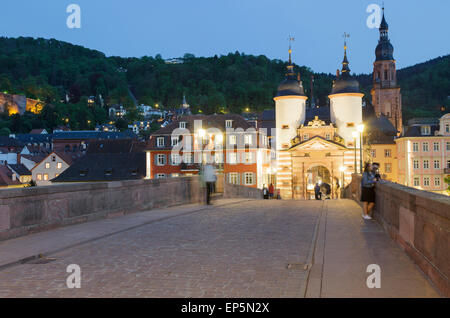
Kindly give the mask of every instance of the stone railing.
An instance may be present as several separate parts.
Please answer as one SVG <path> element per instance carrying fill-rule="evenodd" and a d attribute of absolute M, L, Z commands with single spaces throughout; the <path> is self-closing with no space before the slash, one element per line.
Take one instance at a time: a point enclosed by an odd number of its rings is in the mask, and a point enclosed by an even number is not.
<path fill-rule="evenodd" d="M 224 186 L 223 197 L 226 198 L 245 198 L 262 199 L 263 197 L 262 190 L 260 189 L 248 187 L 245 186 L 232 184 L 225 182 Z"/>
<path fill-rule="evenodd" d="M 390 235 L 415 262 L 442 293 L 445 297 L 450 297 L 450 197 L 416 189 L 388 182 L 382 181 L 376 185 L 376 202 L 374 210 L 374 218 L 382 224 L 385 229 Z M 352 183 L 345 189 L 345 197 L 360 201 L 360 189 L 361 175 L 353 175 Z"/>
<path fill-rule="evenodd" d="M 205 199 L 200 181 L 197 176 L 163 180 L 137 180 L 112 182 L 90 183 L 62 184 L 43 187 L 17 188 L 0 190 L 0 240 L 12 238 L 61 226 L 83 222 L 157 208 L 189 203 L 198 203 Z"/>

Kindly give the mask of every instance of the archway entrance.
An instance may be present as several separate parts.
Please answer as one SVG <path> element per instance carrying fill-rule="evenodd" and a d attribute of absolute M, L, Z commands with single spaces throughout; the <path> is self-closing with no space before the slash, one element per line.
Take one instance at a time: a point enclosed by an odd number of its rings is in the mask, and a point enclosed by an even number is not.
<path fill-rule="evenodd" d="M 330 171 L 325 167 L 323 166 L 316 166 L 307 170 L 307 177 L 306 175 L 307 183 L 307 199 L 314 199 L 314 186 L 315 188 L 316 183 L 328 183 L 332 187 L 332 183 Z"/>

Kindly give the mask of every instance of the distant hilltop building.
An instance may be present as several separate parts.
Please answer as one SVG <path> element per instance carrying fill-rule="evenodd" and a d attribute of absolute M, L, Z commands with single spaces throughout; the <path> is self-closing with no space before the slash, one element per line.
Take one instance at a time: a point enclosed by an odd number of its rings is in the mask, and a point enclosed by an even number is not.
<path fill-rule="evenodd" d="M 183 63 L 183 59 L 179 58 L 173 58 L 169 59 L 166 59 L 165 62 L 167 64 L 181 64 Z"/>
<path fill-rule="evenodd" d="M 14 95 L 6 93 L 0 93 L 0 112 L 8 112 L 9 116 L 17 113 L 21 115 L 27 111 L 37 114 L 41 112 L 44 105 L 44 103 L 38 100 L 28 98 L 23 95 Z"/>

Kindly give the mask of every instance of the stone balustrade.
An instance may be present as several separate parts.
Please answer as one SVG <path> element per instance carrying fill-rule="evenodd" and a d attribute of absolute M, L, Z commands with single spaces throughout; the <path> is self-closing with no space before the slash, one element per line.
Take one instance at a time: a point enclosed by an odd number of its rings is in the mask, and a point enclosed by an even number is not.
<path fill-rule="evenodd" d="M 376 202 L 374 210 L 374 218 L 381 223 L 388 233 L 415 262 L 445 296 L 450 297 L 450 197 L 416 189 L 384 181 L 382 181 L 376 185 Z M 361 175 L 353 175 L 352 182 L 345 190 L 345 196 L 359 202 L 360 196 Z"/>

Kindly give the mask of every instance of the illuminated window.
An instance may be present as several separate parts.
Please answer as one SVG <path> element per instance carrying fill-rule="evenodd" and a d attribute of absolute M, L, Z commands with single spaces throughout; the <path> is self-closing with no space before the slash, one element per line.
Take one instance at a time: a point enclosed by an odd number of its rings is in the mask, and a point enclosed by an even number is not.
<path fill-rule="evenodd" d="M 171 154 L 171 165 L 178 165 L 180 162 L 180 158 L 179 154 Z"/>
<path fill-rule="evenodd" d="M 62 164 L 63 163 L 59 162 L 57 164 L 57 169 L 61 169 L 62 168 Z"/>
<path fill-rule="evenodd" d="M 45 163 L 45 167 L 46 169 L 50 169 L 50 163 Z"/>
<path fill-rule="evenodd" d="M 43 176 L 43 179 L 44 181 L 48 181 L 49 177 L 47 173 L 46 172 Z"/>
<path fill-rule="evenodd" d="M 245 134 L 244 137 L 244 143 L 247 145 L 251 145 L 253 140 L 252 136 L 253 137 L 251 134 Z"/>
<path fill-rule="evenodd" d="M 179 136 L 172 136 L 171 139 L 171 145 L 172 147 L 178 145 L 179 141 Z"/>
<path fill-rule="evenodd" d="M 237 162 L 237 153 L 231 152 L 233 153 L 228 153 L 228 159 L 230 160 L 228 160 L 230 164 L 236 164 Z"/>
<path fill-rule="evenodd" d="M 282 129 L 284 130 L 289 129 L 289 125 L 282 125 Z"/>
<path fill-rule="evenodd" d="M 229 141 L 230 145 L 236 145 L 237 143 L 237 136 L 235 135 L 230 135 L 229 137 Z"/>
<path fill-rule="evenodd" d="M 37 178 L 36 176 L 37 181 L 42 181 L 42 174 L 37 174 Z"/>
<path fill-rule="evenodd" d="M 385 163 L 385 173 L 392 173 L 392 164 L 390 163 Z"/>
<path fill-rule="evenodd" d="M 253 163 L 254 159 L 253 159 L 254 157 L 252 152 L 245 152 L 244 155 L 244 163 L 249 164 Z"/>
<path fill-rule="evenodd" d="M 347 128 L 349 128 L 355 127 L 355 124 L 353 123 L 347 123 L 346 127 L 347 125 Z"/>

